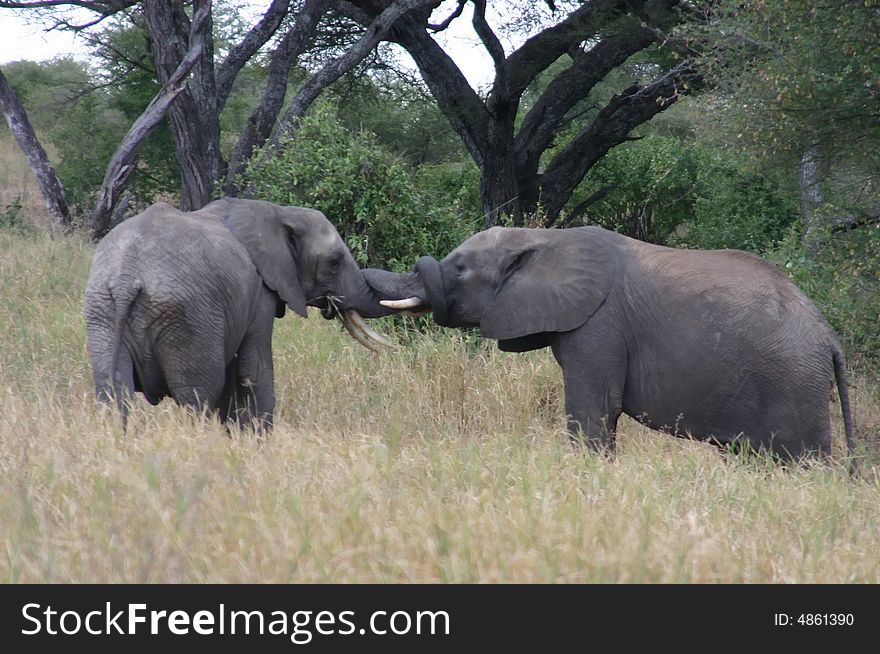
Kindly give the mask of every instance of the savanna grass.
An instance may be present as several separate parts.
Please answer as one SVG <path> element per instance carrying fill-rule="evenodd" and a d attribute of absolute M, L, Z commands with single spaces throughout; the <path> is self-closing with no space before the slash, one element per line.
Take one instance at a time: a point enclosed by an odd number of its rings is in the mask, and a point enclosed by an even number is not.
<path fill-rule="evenodd" d="M 17 582 L 880 582 L 880 477 L 870 459 L 854 481 L 837 465 L 775 466 L 765 460 L 725 457 L 712 447 L 659 435 L 624 419 L 616 456 L 596 455 L 570 445 L 565 434 L 559 369 L 547 351 L 512 356 L 467 334 L 394 329 L 405 349 L 376 356 L 357 345 L 333 322 L 289 316 L 275 324 L 277 404 L 276 430 L 262 442 L 249 433 L 227 432 L 217 422 L 165 402 L 155 408 L 136 400 L 125 435 L 116 414 L 95 404 L 82 313 L 82 296 L 92 246 L 79 239 L 0 233 L 0 580 Z M 880 425 L 877 380 L 854 370 L 852 395 L 861 444 L 870 456 Z"/>

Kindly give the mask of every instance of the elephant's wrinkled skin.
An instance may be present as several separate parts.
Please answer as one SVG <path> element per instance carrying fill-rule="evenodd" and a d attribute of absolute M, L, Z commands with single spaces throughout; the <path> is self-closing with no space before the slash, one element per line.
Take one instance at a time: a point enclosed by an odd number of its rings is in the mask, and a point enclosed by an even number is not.
<path fill-rule="evenodd" d="M 440 262 L 423 256 L 413 273 L 399 275 L 368 269 L 363 274 L 380 296 L 400 298 L 387 306 L 414 311 L 432 309 L 437 323 L 453 327 L 479 326 L 483 336 L 498 340 L 501 350 L 524 351 L 549 346 L 562 369 L 570 429 L 597 445 L 612 446 L 617 420 L 622 411 L 652 428 L 723 445 L 743 442 L 790 459 L 810 453 L 828 454 L 831 443 L 829 395 L 836 374 L 849 448 L 852 449 L 852 429 L 843 355 L 835 335 L 808 298 L 771 264 L 746 252 L 682 250 L 648 244 L 596 227 L 559 230 L 493 228 L 469 238 Z"/>
<path fill-rule="evenodd" d="M 326 318 L 339 314 L 353 335 L 366 344 L 362 321 L 355 311 L 370 317 L 389 313 L 378 301 L 333 225 L 318 211 L 254 200 L 224 199 L 213 202 L 197 212 L 184 213 L 165 203 L 156 204 L 113 229 L 96 248 L 85 295 L 85 314 L 97 396 L 104 400 L 115 399 L 126 416 L 125 396 L 139 390 L 152 404 L 169 395 L 181 404 L 219 411 L 222 420 L 234 419 L 243 425 L 271 426 L 275 404 L 271 339 L 274 318 L 284 316 L 285 306 L 306 318 L 308 305 L 320 307 Z"/>

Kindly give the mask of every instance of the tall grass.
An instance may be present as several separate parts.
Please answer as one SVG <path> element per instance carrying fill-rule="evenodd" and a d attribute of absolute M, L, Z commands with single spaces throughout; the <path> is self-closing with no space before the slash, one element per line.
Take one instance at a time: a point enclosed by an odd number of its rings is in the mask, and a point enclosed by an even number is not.
<path fill-rule="evenodd" d="M 125 435 L 116 416 L 95 404 L 80 305 L 92 247 L 81 240 L 0 234 L 0 580 L 19 582 L 880 582 L 880 476 L 870 463 L 854 481 L 838 467 L 817 465 L 791 469 L 727 459 L 708 446 L 678 440 L 623 422 L 618 453 L 610 458 L 571 448 L 563 431 L 560 371 L 547 352 L 511 355 L 453 332 L 434 335 L 397 334 L 407 348 L 375 357 L 358 346 L 333 323 L 290 316 L 276 323 L 275 348 L 278 405 L 275 431 L 262 443 L 246 432 L 228 435 L 219 424 L 166 402 L 155 408 L 138 401 Z M 877 380 L 855 370 L 852 395 L 863 445 L 880 430 Z"/>

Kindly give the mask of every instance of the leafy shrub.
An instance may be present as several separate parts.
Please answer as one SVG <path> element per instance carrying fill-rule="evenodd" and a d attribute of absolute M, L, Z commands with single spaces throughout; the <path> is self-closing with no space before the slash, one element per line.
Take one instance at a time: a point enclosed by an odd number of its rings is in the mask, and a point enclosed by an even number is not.
<path fill-rule="evenodd" d="M 799 217 L 795 196 L 781 180 L 752 171 L 718 146 L 705 145 L 676 136 L 652 134 L 640 140 L 615 147 L 591 169 L 569 204 L 572 208 L 601 189 L 610 189 L 608 196 L 587 209 L 585 222 L 598 225 L 650 242 L 701 248 L 734 248 L 762 252 L 784 237 L 788 226 Z"/>
<path fill-rule="evenodd" d="M 750 170 L 716 149 L 695 149 L 697 162 L 693 203 L 693 214 L 686 223 L 681 236 L 674 239 L 675 243 L 704 249 L 733 248 L 764 253 L 785 238 L 791 225 L 800 221 L 796 191 L 787 187 L 786 182 Z"/>
<path fill-rule="evenodd" d="M 450 185 L 436 169 L 433 176 L 428 175 L 424 191 L 419 185 L 419 178 L 407 165 L 379 145 L 373 135 L 362 131 L 352 131 L 342 126 L 329 106 L 323 105 L 302 120 L 299 129 L 282 143 L 278 151 L 257 153 L 246 170 L 245 181 L 256 197 L 282 204 L 314 207 L 324 212 L 335 225 L 359 263 L 399 270 L 409 270 L 419 256 L 427 254 L 441 257 L 474 231 L 479 216 L 459 215 L 467 192 L 460 196 L 436 191 Z"/>
<path fill-rule="evenodd" d="M 456 162 L 421 165 L 417 171 L 417 185 L 423 197 L 430 198 L 437 206 L 449 208 L 457 213 L 466 222 L 476 225 L 481 222 L 483 210 L 480 195 L 480 171 L 469 158 L 461 162 Z"/>
<path fill-rule="evenodd" d="M 880 226 L 874 225 L 831 236 L 815 256 L 809 256 L 802 247 L 800 230 L 791 229 L 787 237 L 769 256 L 815 303 L 840 336 L 849 354 L 861 354 L 870 359 L 880 359 L 880 248 Z"/>
<path fill-rule="evenodd" d="M 67 108 L 68 120 L 58 122 L 51 133 L 51 141 L 59 152 L 58 174 L 63 182 L 68 201 L 72 207 L 84 208 L 93 206 L 96 192 L 100 188 L 107 165 L 127 129 L 124 118 L 117 112 L 111 110 L 102 94 L 93 93 L 82 97 Z"/>
<path fill-rule="evenodd" d="M 22 206 L 21 196 L 19 195 L 13 199 L 11 204 L 7 205 L 0 213 L 0 230 L 17 232 L 25 229 L 26 223 L 23 222 L 20 216 Z"/>
<path fill-rule="evenodd" d="M 656 243 L 666 243 L 677 226 L 693 217 L 693 193 L 696 170 L 691 151 L 679 139 L 653 134 L 638 141 L 623 144 L 612 149 L 592 168 L 569 202 L 572 208 L 603 189 L 608 190 L 608 195 L 587 210 L 585 223 L 594 224 L 640 239 Z"/>

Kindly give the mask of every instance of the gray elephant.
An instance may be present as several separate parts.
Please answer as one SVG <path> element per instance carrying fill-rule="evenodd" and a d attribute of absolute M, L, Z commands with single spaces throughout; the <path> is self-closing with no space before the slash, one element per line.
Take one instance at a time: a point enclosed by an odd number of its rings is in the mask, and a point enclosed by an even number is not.
<path fill-rule="evenodd" d="M 222 199 L 187 214 L 161 202 L 117 226 L 97 245 L 85 294 L 85 315 L 97 396 L 105 401 L 114 398 L 126 416 L 126 396 L 139 390 L 153 405 L 168 395 L 181 404 L 217 411 L 223 421 L 232 419 L 242 425 L 271 426 L 275 404 L 271 339 L 274 318 L 284 316 L 286 306 L 305 318 L 308 306 L 320 307 L 325 318 L 339 317 L 352 336 L 371 349 L 388 343 L 365 324 L 360 314 L 370 317 L 391 313 L 381 305 L 333 225 L 318 211 L 254 200 Z"/>
<path fill-rule="evenodd" d="M 562 369 L 570 430 L 598 446 L 613 446 L 616 423 L 622 412 L 655 429 L 727 446 L 745 443 L 789 460 L 811 453 L 828 454 L 831 443 L 829 395 L 836 374 L 848 447 L 852 451 L 852 427 L 843 352 L 832 330 L 806 296 L 770 263 L 740 250 L 706 251 L 673 249 L 645 243 L 596 227 L 569 229 L 493 228 L 470 237 L 440 262 L 430 257 L 420 258 L 413 273 L 399 274 L 367 269 L 364 276 L 382 298 L 397 297 L 381 304 L 397 310 L 432 311 L 437 324 L 452 327 L 478 326 L 484 338 L 497 339 L 501 350 L 520 352 L 549 346 Z"/>

